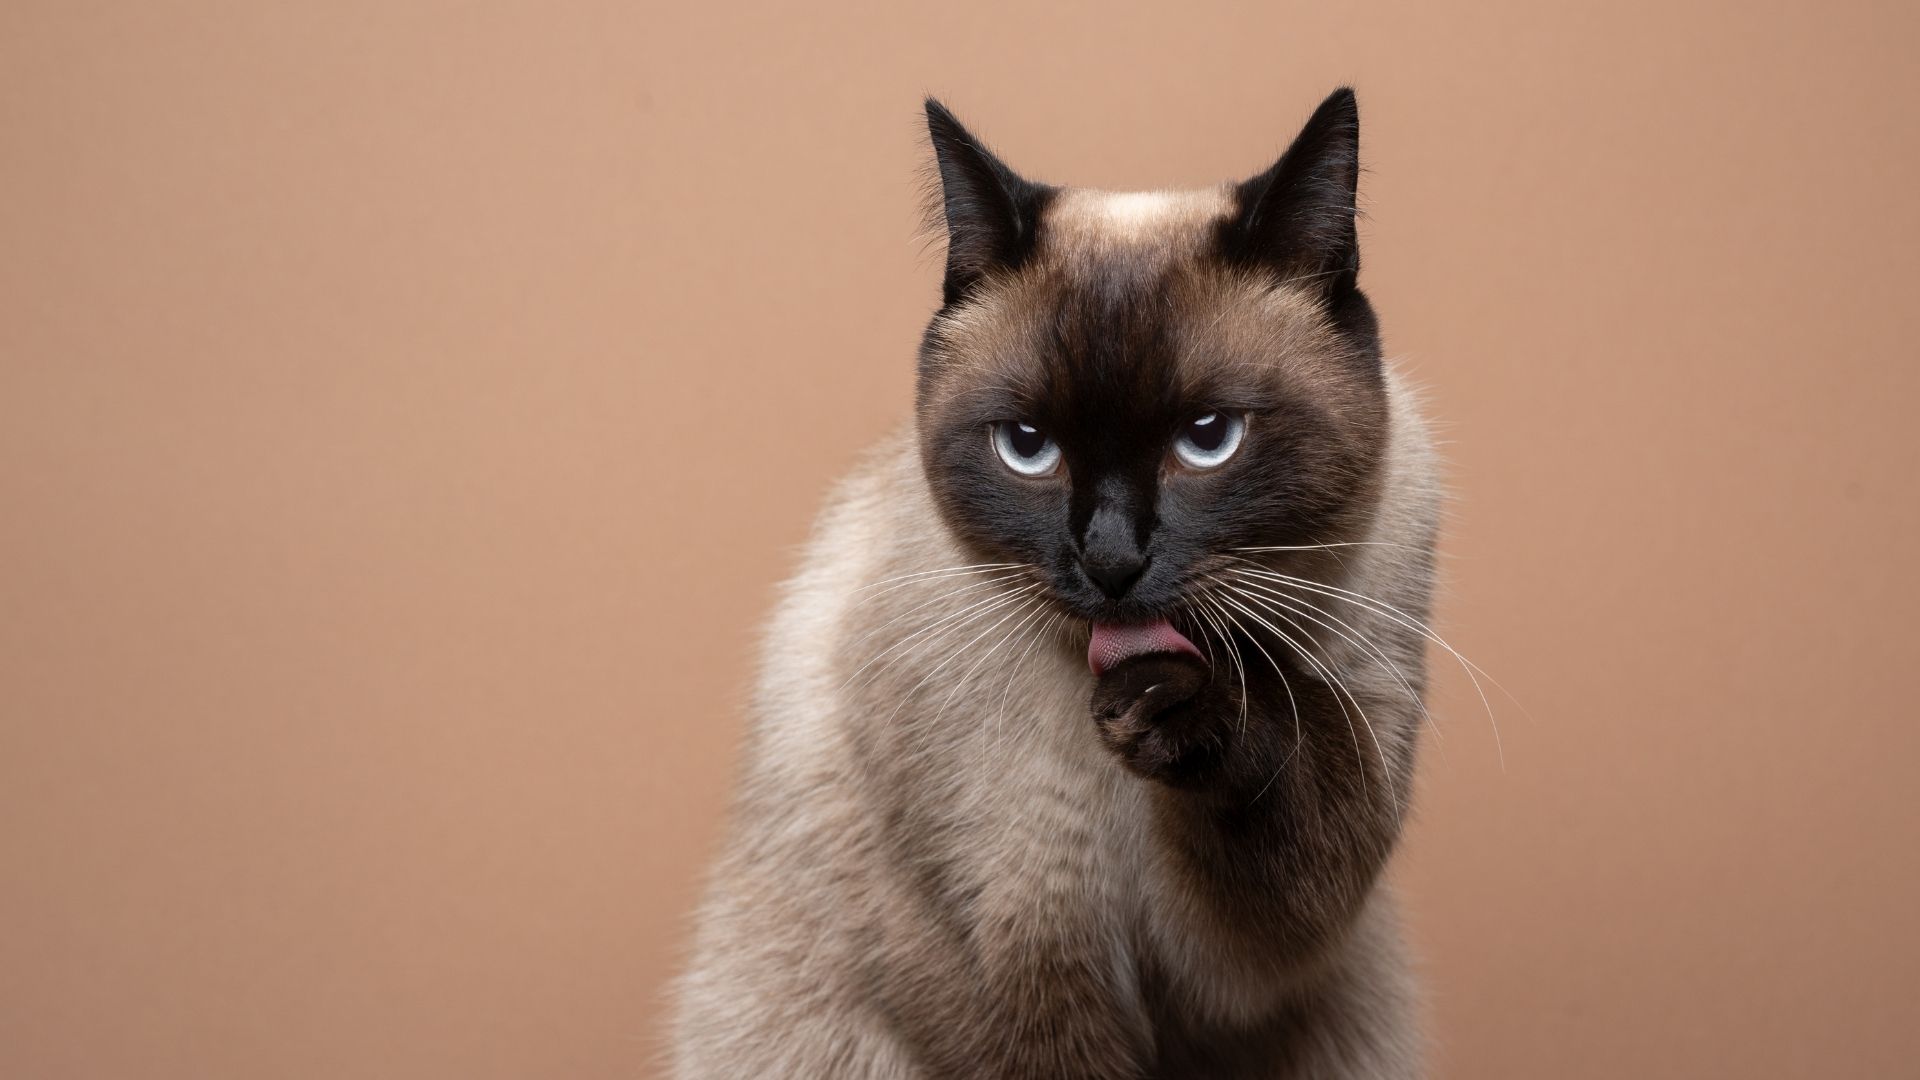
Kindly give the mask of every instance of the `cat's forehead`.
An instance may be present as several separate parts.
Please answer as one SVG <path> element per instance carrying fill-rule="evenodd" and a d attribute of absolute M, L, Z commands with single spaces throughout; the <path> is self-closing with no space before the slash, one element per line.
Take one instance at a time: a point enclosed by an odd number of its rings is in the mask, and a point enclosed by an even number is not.
<path fill-rule="evenodd" d="M 1163 379 L 1167 364 L 1181 364 L 1185 376 L 1205 376 L 1205 368 L 1224 365 L 1246 368 L 1254 361 L 1282 361 L 1326 351 L 1331 341 L 1322 311 L 1308 294 L 1223 262 L 1218 251 L 1218 229 L 1233 209 L 1228 190 L 1119 193 L 1072 188 L 1060 190 L 1039 217 L 1034 256 L 1016 272 L 998 278 L 937 318 L 936 380 L 962 379 L 1022 385 L 1054 383 L 1058 374 L 1134 374 L 1148 381 Z"/>
<path fill-rule="evenodd" d="M 995 277 L 987 286 L 943 313 L 936 322 L 977 358 L 1031 356 L 1036 337 L 1047 337 L 1060 327 L 1061 318 L 1079 315 L 1106 321 L 1128 310 L 1174 301 L 1176 292 L 1188 306 L 1194 301 L 1188 281 L 1210 264 L 1218 226 L 1232 206 L 1226 190 L 1116 192 L 1061 187 L 1048 202 L 1036 223 L 1035 251 L 1016 272 Z"/>
<path fill-rule="evenodd" d="M 1102 264 L 1138 263 L 1140 270 L 1163 268 L 1167 263 L 1199 254 L 1212 240 L 1215 227 L 1233 208 L 1226 188 L 1186 191 L 1111 192 L 1087 189 L 1064 189 L 1046 207 L 1039 223 L 1038 259 L 1072 269 L 1097 269 Z"/>

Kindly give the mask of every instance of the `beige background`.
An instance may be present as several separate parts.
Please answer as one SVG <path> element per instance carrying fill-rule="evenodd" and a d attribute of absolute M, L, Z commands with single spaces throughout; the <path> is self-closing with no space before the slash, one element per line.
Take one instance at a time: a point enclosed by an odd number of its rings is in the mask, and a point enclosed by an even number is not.
<path fill-rule="evenodd" d="M 725 798 L 756 626 L 828 480 L 907 407 L 914 341 L 936 295 L 936 258 L 914 241 L 919 94 L 936 90 L 1019 167 L 1041 178 L 1112 187 L 1204 184 L 1263 168 L 1326 90 L 1351 80 L 1363 103 L 1367 280 L 1389 338 L 1445 420 L 1456 490 L 1441 625 L 1526 706 L 1496 700 L 1506 767 L 1469 685 L 1442 666 L 1443 747 L 1426 758 L 1419 822 L 1397 862 L 1431 993 L 1441 1077 L 1913 1076 L 1920 1060 L 1920 720 L 1913 703 L 1920 230 L 1915 17 L 1906 5 L 1541 5 L 1066 8 L 391 4 L 22 4 L 0 11 L 0 1067 L 8 1077 L 627 1077 L 648 1075 L 663 993 Z"/>

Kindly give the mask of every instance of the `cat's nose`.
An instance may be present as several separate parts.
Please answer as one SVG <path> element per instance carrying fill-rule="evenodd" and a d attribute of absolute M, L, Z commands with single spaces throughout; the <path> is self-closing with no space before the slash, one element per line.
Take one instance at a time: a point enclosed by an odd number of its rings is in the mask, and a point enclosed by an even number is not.
<path fill-rule="evenodd" d="M 1081 559 L 1084 572 L 1109 598 L 1118 599 L 1125 595 L 1143 573 L 1150 558 L 1136 551 L 1119 551 L 1106 550 L 1089 552 Z"/>

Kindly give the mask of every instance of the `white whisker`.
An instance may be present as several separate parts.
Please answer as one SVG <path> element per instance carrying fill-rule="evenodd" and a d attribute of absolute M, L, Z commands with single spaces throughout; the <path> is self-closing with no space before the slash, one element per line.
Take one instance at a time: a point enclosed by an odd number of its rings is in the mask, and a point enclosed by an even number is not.
<path fill-rule="evenodd" d="M 962 566 L 946 567 L 895 576 L 868 583 L 855 590 L 855 594 L 889 584 L 939 576 L 959 576 L 999 569 L 1023 569 L 1031 565 L 1026 563 L 984 563 Z"/>
<path fill-rule="evenodd" d="M 955 697 L 971 678 L 976 670 L 1036 617 L 1045 613 L 1047 609 L 1037 598 L 1029 594 L 1020 607 L 1010 614 L 1008 618 L 1026 612 L 1025 616 L 997 642 L 983 652 L 963 673 L 955 683 L 932 718 L 937 722 Z"/>
<path fill-rule="evenodd" d="M 1297 701 L 1282 667 L 1259 643 L 1232 614 L 1222 607 L 1207 594 L 1202 594 L 1213 608 L 1223 617 L 1232 622 L 1269 661 L 1280 680 L 1289 701 L 1296 737 L 1295 743 L 1288 753 L 1276 766 L 1272 775 L 1250 802 L 1257 802 L 1274 783 L 1301 749 L 1304 739 L 1304 731 Z M 1242 731 L 1244 735 L 1245 725 L 1246 694 L 1243 668 L 1241 674 L 1242 698 Z M 1238 664 L 1238 652 L 1229 645 L 1229 649 Z"/>
<path fill-rule="evenodd" d="M 1254 580 L 1247 580 L 1243 578 L 1238 582 L 1242 589 L 1254 591 L 1267 597 L 1269 607 L 1276 604 L 1285 610 L 1325 628 L 1362 651 L 1370 659 L 1377 661 L 1398 683 L 1421 714 L 1444 754 L 1444 738 L 1437 724 L 1424 704 L 1422 694 L 1412 686 L 1402 670 L 1384 651 L 1357 628 L 1308 601 L 1281 593 Z"/>
<path fill-rule="evenodd" d="M 879 625 L 864 632 L 852 642 L 852 646 L 859 646 L 900 622 L 927 608 L 951 602 L 966 594 L 1005 585 L 1017 580 L 1020 575 L 1015 571 L 1009 571 L 1002 575 L 975 581 L 949 588 L 895 615 Z M 935 582 L 942 579 L 925 579 L 915 584 Z"/>
<path fill-rule="evenodd" d="M 1326 679 L 1335 692 L 1333 697 L 1346 718 L 1361 767 L 1360 771 L 1364 792 L 1365 766 L 1352 715 L 1341 700 L 1342 693 L 1352 704 L 1368 733 L 1382 767 L 1389 794 L 1397 806 L 1405 808 L 1398 795 L 1391 768 L 1386 760 L 1383 748 L 1362 706 L 1343 680 L 1315 656 L 1312 651 L 1253 610 L 1233 598 L 1244 593 L 1228 583 L 1214 579 L 1229 595 L 1223 595 L 1222 599 L 1277 636 Z"/>
<path fill-rule="evenodd" d="M 1350 541 L 1346 542 L 1332 542 L 1301 545 L 1289 545 L 1238 547 L 1231 550 L 1246 552 L 1283 552 L 1328 551 L 1339 548 L 1376 546 L 1412 549 L 1409 545 L 1388 541 Z"/>
<path fill-rule="evenodd" d="M 998 755 L 1002 749 L 1007 706 L 1010 699 L 1010 692 L 1021 668 L 1016 664 L 1009 664 L 1008 678 L 994 719 L 994 754 Z M 1066 616 L 1064 612 L 1056 610 L 1047 621 L 1038 625 L 1034 632 L 1035 645 L 1044 645 L 1049 636 Z"/>
<path fill-rule="evenodd" d="M 1505 770 L 1504 750 L 1496 719 L 1479 677 L 1484 676 L 1511 699 L 1512 695 L 1494 678 L 1459 652 L 1422 621 L 1392 605 L 1357 592 L 1268 570 L 1248 571 L 1265 579 L 1281 582 L 1336 599 L 1340 599 L 1375 612 L 1411 630 L 1445 649 L 1464 669 L 1482 701 L 1492 727 L 1502 770 Z"/>
<path fill-rule="evenodd" d="M 873 666 L 915 640 L 942 626 L 948 628 L 939 636 L 943 637 L 955 627 L 970 623 L 976 618 L 1020 598 L 1023 594 L 1042 588 L 1037 582 L 1013 593 L 999 593 L 975 602 L 960 610 L 948 613 L 897 642 L 856 669 L 841 685 L 842 690 L 869 667 Z M 874 670 L 862 686 L 872 682 L 887 665 Z"/>
<path fill-rule="evenodd" d="M 1247 691 L 1245 665 L 1237 649 L 1232 644 L 1230 636 L 1221 624 L 1216 623 L 1216 630 L 1221 636 L 1223 647 L 1235 664 L 1240 688 L 1240 731 L 1243 737 L 1246 730 L 1249 704 Z M 1226 615 L 1207 595 L 1197 593 L 1197 598 L 1221 615 Z"/>
<path fill-rule="evenodd" d="M 1023 607 L 1015 608 L 962 645 L 948 653 L 947 657 L 929 671 L 901 696 L 900 700 L 889 714 L 887 724 L 891 722 L 918 690 L 972 646 L 1019 613 Z M 1030 600 L 1033 593 L 1041 587 L 1036 582 L 1009 600 Z"/>

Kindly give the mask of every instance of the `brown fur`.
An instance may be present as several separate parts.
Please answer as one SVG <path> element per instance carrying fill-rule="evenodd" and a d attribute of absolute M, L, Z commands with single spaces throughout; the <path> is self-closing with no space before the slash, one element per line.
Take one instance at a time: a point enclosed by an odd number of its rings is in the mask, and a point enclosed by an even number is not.
<path fill-rule="evenodd" d="M 1369 379 L 1307 289 L 1218 263 L 1206 238 L 1232 207 L 1226 192 L 1131 197 L 1065 190 L 1047 206 L 1037 250 L 942 312 L 928 334 L 916 426 L 887 439 L 835 493 L 769 630 L 739 795 L 700 919 L 692 964 L 679 987 L 673 1058 L 680 1077 L 1408 1077 L 1420 1073 L 1414 997 L 1381 869 L 1401 827 L 1413 764 L 1425 663 L 1419 635 L 1379 610 L 1332 606 L 1352 634 L 1301 621 L 1290 649 L 1223 633 L 1209 648 L 1237 649 L 1245 669 L 1219 658 L 1199 707 L 1148 725 L 1104 714 L 1085 660 L 1087 625 L 1055 604 L 1039 571 L 941 576 L 930 571 L 1002 559 L 991 531 L 968 519 L 951 446 L 975 437 L 981 399 L 1075 396 L 1096 380 L 1119 395 L 1239 395 L 1272 403 L 1270 438 L 1284 438 L 1315 538 L 1366 545 L 1260 556 L 1264 565 L 1426 616 L 1438 493 L 1426 430 L 1398 376 Z M 1113 350 L 1158 358 L 1135 368 L 1111 360 Z M 1348 700 L 1370 720 L 1365 732 L 1345 718 Z M 1316 661 L 1348 687 L 1340 698 Z"/>

